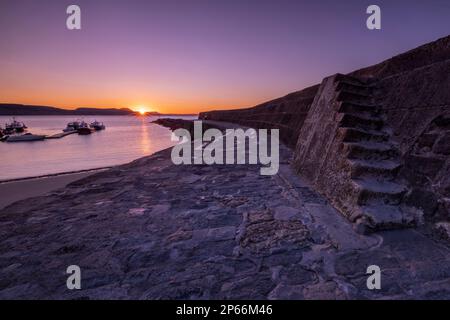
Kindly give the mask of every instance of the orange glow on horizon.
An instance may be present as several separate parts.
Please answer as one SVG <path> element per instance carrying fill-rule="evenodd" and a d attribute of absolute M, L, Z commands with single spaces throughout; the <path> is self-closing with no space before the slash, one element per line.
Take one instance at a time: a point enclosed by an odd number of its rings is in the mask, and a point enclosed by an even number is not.
<path fill-rule="evenodd" d="M 97 98 L 92 96 L 67 97 L 62 94 L 56 94 L 50 91 L 39 96 L 33 92 L 22 93 L 6 92 L 0 86 L 0 103 L 21 104 L 28 105 L 47 106 L 70 110 L 80 108 L 98 108 L 102 109 L 107 108 L 128 108 L 140 114 L 144 113 L 157 112 L 164 114 L 197 114 L 202 111 L 221 110 L 247 108 L 269 100 L 272 96 L 254 97 L 253 98 L 244 97 L 242 100 L 229 98 L 225 99 L 212 99 L 208 98 L 186 99 L 164 99 L 158 98 L 154 100 L 152 105 L 157 105 L 157 107 L 150 107 L 150 104 L 142 104 L 131 101 L 125 97 L 114 96 Z M 273 96 L 280 96 L 284 93 L 278 93 Z"/>
<path fill-rule="evenodd" d="M 152 94 L 144 94 L 137 90 L 127 90 L 124 88 L 114 88 L 105 92 L 85 92 L 82 90 L 75 90 L 74 92 L 56 91 L 54 87 L 38 88 L 32 87 L 25 90 L 8 90 L 6 85 L 2 87 L 2 82 L 0 79 L 0 103 L 4 103 L 47 106 L 71 110 L 78 108 L 128 108 L 136 112 L 140 112 L 142 106 L 146 112 L 158 112 L 164 114 L 196 114 L 203 111 L 247 108 L 288 93 L 290 91 L 270 92 L 263 93 L 250 91 L 235 97 L 229 94 L 224 94 L 217 97 L 205 95 L 196 95 L 189 93 L 183 93 L 183 95 L 171 95 L 165 92 L 159 92 Z M 37 86 L 42 82 L 36 82 L 32 84 Z"/>
<path fill-rule="evenodd" d="M 133 107 L 131 108 L 132 110 L 138 112 L 141 116 L 142 114 L 142 116 L 147 114 L 148 113 L 154 111 L 152 110 L 146 106 L 142 105 L 138 105 L 140 106 Z"/>
<path fill-rule="evenodd" d="M 59 91 L 53 85 L 42 82 L 33 82 L 32 87 L 9 89 L 7 84 L 3 84 L 0 77 L 0 103 L 4 103 L 47 106 L 65 109 L 88 108 L 128 108 L 136 112 L 140 112 L 142 107 L 147 113 L 155 111 L 164 114 L 196 114 L 203 111 L 247 108 L 283 95 L 291 91 L 287 90 L 276 92 L 267 91 L 263 94 L 249 90 L 236 96 L 224 93 L 215 95 L 206 93 L 198 94 L 191 92 L 173 93 L 162 91 L 148 93 L 138 88 L 132 90 L 126 87 L 108 86 L 104 84 L 109 89 L 101 88 L 97 91 L 89 91 L 83 88 L 67 92 L 63 88 Z"/>

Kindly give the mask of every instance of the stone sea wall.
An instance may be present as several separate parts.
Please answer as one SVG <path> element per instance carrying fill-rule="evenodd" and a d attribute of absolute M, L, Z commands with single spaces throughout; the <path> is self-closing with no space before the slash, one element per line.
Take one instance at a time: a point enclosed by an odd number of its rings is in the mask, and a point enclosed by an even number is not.
<path fill-rule="evenodd" d="M 352 72 L 346 76 L 336 75 L 325 78 L 320 84 L 248 109 L 205 112 L 200 115 L 201 119 L 233 122 L 255 128 L 279 128 L 283 142 L 295 149 L 294 166 L 298 173 L 308 179 L 317 190 L 326 196 L 335 207 L 351 220 L 375 228 L 387 228 L 417 225 L 425 221 L 450 221 L 450 60 L 450 35 L 434 42 L 419 47 L 375 65 Z"/>
<path fill-rule="evenodd" d="M 244 126 L 255 128 L 276 129 L 280 129 L 280 138 L 286 145 L 293 146 L 296 144 L 297 138 L 319 86 L 315 85 L 294 93 L 289 94 L 285 96 L 256 106 L 252 108 L 234 110 L 214 111 L 200 113 L 199 118 L 203 120 L 215 120 L 231 122 L 240 124 Z"/>
<path fill-rule="evenodd" d="M 410 188 L 405 198 L 405 202 L 423 210 L 424 218 L 431 221 L 450 220 L 450 146 L 450 37 L 446 37 L 400 55 L 374 66 L 356 71 L 352 76 L 375 77 L 378 89 L 376 97 L 382 109 L 385 120 L 392 131 L 392 138 L 398 145 L 402 158 L 402 167 L 398 175 L 407 183 Z"/>
<path fill-rule="evenodd" d="M 383 107 L 386 119 L 393 131 L 393 138 L 398 142 L 404 162 L 404 167 L 399 174 L 410 184 L 411 190 L 407 198 L 408 203 L 423 208 L 426 219 L 435 220 L 450 220 L 450 88 L 450 59 L 383 79 L 379 82 L 382 89 L 380 97 L 380 103 Z"/>

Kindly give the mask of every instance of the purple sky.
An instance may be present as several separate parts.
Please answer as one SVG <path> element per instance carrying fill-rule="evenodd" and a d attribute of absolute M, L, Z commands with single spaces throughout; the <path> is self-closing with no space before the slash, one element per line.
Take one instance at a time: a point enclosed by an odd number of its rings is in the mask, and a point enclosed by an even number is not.
<path fill-rule="evenodd" d="M 97 107 L 145 107 L 163 112 L 193 112 L 210 109 L 251 106 L 319 82 L 323 77 L 338 72 L 345 73 L 380 61 L 450 33 L 450 0 L 420 1 L 349 1 L 310 1 L 218 0 L 200 1 L 180 0 L 176 1 L 98 0 L 0 0 L 0 102 L 9 102 L 52 105 L 69 108 L 82 106 Z M 371 4 L 378 4 L 382 11 L 382 31 L 369 31 L 366 27 L 366 7 Z M 82 13 L 82 30 L 70 31 L 66 29 L 66 7 L 71 4 L 80 5 Z"/>

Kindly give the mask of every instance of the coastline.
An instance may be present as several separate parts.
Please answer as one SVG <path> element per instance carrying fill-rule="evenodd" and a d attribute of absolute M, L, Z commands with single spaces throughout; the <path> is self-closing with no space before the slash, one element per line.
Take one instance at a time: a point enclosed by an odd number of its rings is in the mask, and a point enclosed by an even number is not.
<path fill-rule="evenodd" d="M 44 195 L 49 192 L 62 188 L 68 185 L 68 184 L 96 173 L 104 171 L 111 167 L 106 168 L 101 168 L 54 174 L 8 180 L 0 182 L 0 210 L 18 201 L 30 198 Z"/>
<path fill-rule="evenodd" d="M 56 177 L 66 175 L 70 175 L 88 172 L 106 170 L 111 168 L 114 166 L 104 166 L 106 167 L 102 167 L 87 169 L 78 170 L 61 172 L 57 173 L 48 174 L 35 176 L 16 178 L 10 179 L 0 180 L 0 185 L 6 183 L 17 182 L 29 180 L 40 179 Z"/>

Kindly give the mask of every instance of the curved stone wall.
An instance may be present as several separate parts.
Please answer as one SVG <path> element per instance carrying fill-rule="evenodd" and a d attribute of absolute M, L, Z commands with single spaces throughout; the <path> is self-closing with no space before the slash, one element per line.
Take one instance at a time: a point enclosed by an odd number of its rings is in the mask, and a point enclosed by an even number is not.
<path fill-rule="evenodd" d="M 381 213 L 364 215 L 370 219 L 381 219 L 377 222 L 371 221 L 372 225 L 387 226 L 383 221 L 391 221 L 393 225 L 409 225 L 410 221 L 403 213 L 407 212 L 417 220 L 417 214 L 423 214 L 426 221 L 450 221 L 450 47 L 450 35 L 372 66 L 355 71 L 349 74 L 347 79 L 339 75 L 326 78 L 322 83 L 251 108 L 239 110 L 204 112 L 199 118 L 239 123 L 246 126 L 260 128 L 279 128 L 282 141 L 292 147 L 296 146 L 294 165 L 300 174 L 304 176 L 338 208 L 343 214 L 352 219 L 357 218 L 358 207 L 377 198 L 377 205 L 385 206 Z M 399 215 L 397 208 L 406 207 Z M 410 210 L 412 205 L 420 211 Z M 338 84 L 340 78 L 344 83 Z"/>
<path fill-rule="evenodd" d="M 261 104 L 251 108 L 234 110 L 213 111 L 200 113 L 199 119 L 206 120 L 217 120 L 237 123 L 246 126 L 255 128 L 280 129 L 280 139 L 289 146 L 294 146 L 304 121 L 309 111 L 310 106 L 317 92 L 319 86 L 316 85 L 271 101 Z"/>

